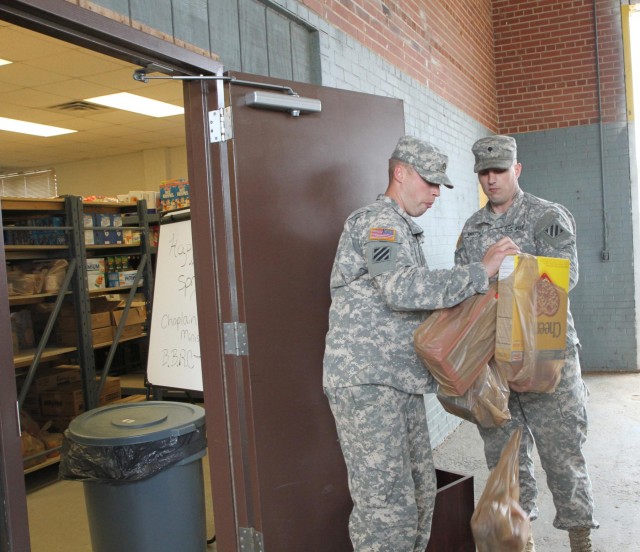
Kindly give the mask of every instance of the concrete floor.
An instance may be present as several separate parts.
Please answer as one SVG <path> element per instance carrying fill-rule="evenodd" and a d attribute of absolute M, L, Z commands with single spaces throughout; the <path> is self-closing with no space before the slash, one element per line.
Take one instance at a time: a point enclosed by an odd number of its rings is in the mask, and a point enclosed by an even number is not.
<path fill-rule="evenodd" d="M 585 379 L 591 392 L 589 407 L 590 430 L 585 452 L 589 463 L 596 501 L 597 516 L 602 528 L 594 532 L 594 542 L 601 551 L 622 552 L 636 552 L 640 550 L 640 411 L 640 374 L 587 375 Z M 28 505 L 32 552 L 89 552 L 91 548 L 81 482 L 61 481 L 39 488 L 37 477 L 31 479 L 29 485 L 32 489 L 28 494 Z M 437 467 L 474 476 L 476 499 L 481 494 L 488 474 L 482 452 L 482 445 L 475 426 L 464 421 L 434 452 Z M 567 534 L 552 527 L 555 510 L 538 460 L 538 470 L 540 489 L 540 518 L 532 524 L 539 552 L 563 552 L 569 550 Z M 208 536 L 213 535 L 213 519 L 207 463 L 204 463 Z M 207 549 L 215 552 L 215 545 Z"/>
<path fill-rule="evenodd" d="M 640 550 L 640 374 L 621 374 L 595 375 L 587 374 L 584 378 L 591 393 L 588 406 L 589 432 L 585 452 L 591 476 L 596 504 L 596 518 L 600 523 L 600 528 L 593 532 L 593 542 L 597 550 L 609 552 L 636 552 Z M 476 501 L 484 488 L 488 474 L 482 449 L 482 441 L 475 426 L 466 421 L 433 452 L 437 467 L 474 476 Z M 570 550 L 567 533 L 556 529 L 552 525 L 555 511 L 544 473 L 536 456 L 536 475 L 538 479 L 540 498 L 539 502 L 540 516 L 532 525 L 538 552 L 564 552 Z"/>

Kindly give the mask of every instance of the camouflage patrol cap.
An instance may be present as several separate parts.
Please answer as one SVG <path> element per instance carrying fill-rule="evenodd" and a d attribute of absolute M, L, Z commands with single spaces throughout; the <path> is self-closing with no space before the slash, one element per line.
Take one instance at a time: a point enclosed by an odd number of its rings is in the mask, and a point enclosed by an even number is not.
<path fill-rule="evenodd" d="M 517 156 L 517 148 L 515 139 L 509 136 L 503 135 L 495 135 L 488 137 L 482 138 L 475 142 L 472 148 L 475 158 L 474 172 L 479 172 L 488 169 L 508 169 L 515 163 Z"/>
<path fill-rule="evenodd" d="M 432 184 L 443 185 L 449 188 L 453 188 L 453 185 L 445 173 L 447 167 L 448 157 L 434 146 L 427 142 L 411 136 L 403 136 L 399 140 L 391 158 L 398 160 L 411 165 L 424 180 Z"/>

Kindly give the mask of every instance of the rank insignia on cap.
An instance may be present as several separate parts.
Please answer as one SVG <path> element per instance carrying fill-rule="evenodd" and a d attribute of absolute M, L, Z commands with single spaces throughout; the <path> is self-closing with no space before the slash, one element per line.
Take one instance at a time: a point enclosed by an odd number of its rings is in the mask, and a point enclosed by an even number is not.
<path fill-rule="evenodd" d="M 391 228 L 371 228 L 369 238 L 370 240 L 381 241 L 386 241 L 395 242 L 396 230 Z"/>

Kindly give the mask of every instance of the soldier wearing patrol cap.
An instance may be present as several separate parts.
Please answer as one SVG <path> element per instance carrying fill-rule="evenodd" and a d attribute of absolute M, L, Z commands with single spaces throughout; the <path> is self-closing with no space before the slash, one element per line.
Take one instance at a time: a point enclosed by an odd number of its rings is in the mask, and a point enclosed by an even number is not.
<path fill-rule="evenodd" d="M 582 378 L 578 355 L 579 343 L 570 311 L 568 317 L 565 361 L 560 382 L 555 392 L 547 394 L 511 392 L 509 404 L 512 419 L 502 428 L 479 428 L 485 447 L 486 461 L 491 470 L 496 464 L 504 445 L 517 427 L 523 428 L 520 462 L 520 504 L 533 520 L 537 518 L 537 489 L 531 452 L 535 442 L 556 507 L 554 526 L 569 531 L 571 552 L 588 552 L 592 550 L 590 530 L 599 526 L 593 515 L 594 508 L 591 484 L 582 448 L 587 432 L 586 402 L 587 390 Z M 523 168 L 517 160 L 517 145 L 513 137 L 497 135 L 480 139 L 471 147 L 475 157 L 474 171 L 489 202 L 467 220 L 463 228 L 455 255 L 456 264 L 464 265 L 482 258 L 489 245 L 507 235 L 519 246 L 522 252 L 538 256 L 556 257 L 570 259 L 570 289 L 577 285 L 578 275 L 575 223 L 572 214 L 563 206 L 521 191 L 518 180 Z M 531 537 L 525 552 L 532 552 L 536 549 Z"/>
<path fill-rule="evenodd" d="M 495 275 L 505 255 L 518 252 L 510 238 L 500 240 L 475 262 L 445 270 L 429 270 L 423 252 L 423 230 L 412 218 L 426 213 L 440 195 L 440 186 L 453 187 L 446 173 L 447 156 L 434 146 L 415 137 L 403 136 L 389 159 L 389 183 L 385 193 L 378 196 L 377 201 L 352 213 L 346 221 L 338 246 L 330 281 L 332 301 L 325 350 L 323 383 L 335 420 L 339 439 L 349 476 L 349 486 L 354 505 L 349 522 L 349 531 L 355 552 L 424 552 L 428 542 L 436 490 L 436 482 L 428 431 L 423 394 L 434 389 L 431 377 L 421 364 L 413 348 L 413 332 L 433 309 L 452 306 L 475 294 L 487 291 L 490 277 Z"/>

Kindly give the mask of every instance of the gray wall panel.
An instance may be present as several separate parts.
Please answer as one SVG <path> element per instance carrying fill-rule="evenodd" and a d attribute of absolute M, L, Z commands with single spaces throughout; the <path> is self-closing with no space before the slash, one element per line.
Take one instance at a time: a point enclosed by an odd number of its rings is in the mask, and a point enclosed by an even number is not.
<path fill-rule="evenodd" d="M 174 35 L 176 39 L 197 46 L 206 50 L 210 50 L 209 37 L 209 29 L 207 0 L 173 0 Z"/>
<path fill-rule="evenodd" d="M 130 5 L 132 19 L 142 23 L 169 35 L 173 35 L 173 21 L 171 5 L 171 0 L 131 0 Z"/>
<path fill-rule="evenodd" d="M 91 0 L 93 4 L 104 7 L 113 11 L 120 14 L 124 15 L 129 16 L 129 0 Z"/>
<path fill-rule="evenodd" d="M 218 55 L 226 70 L 242 70 L 238 6 L 237 0 L 209 0 L 210 28 L 210 40 L 212 52 Z"/>
<path fill-rule="evenodd" d="M 317 40 L 313 33 L 301 26 L 297 25 L 291 25 L 291 43 L 293 80 L 305 82 L 320 82 L 319 76 L 315 76 L 315 68 L 319 65 L 319 61 L 314 64 L 313 60 L 319 49 L 317 45 Z"/>
<path fill-rule="evenodd" d="M 265 5 L 253 0 L 239 0 L 240 27 L 240 39 L 242 46 L 241 54 L 242 58 L 242 71 L 263 75 L 269 75 L 269 70 L 267 48 L 267 37 L 265 19 Z"/>
<path fill-rule="evenodd" d="M 267 34 L 268 51 L 269 73 L 273 77 L 291 80 L 293 76 L 292 69 L 291 35 L 290 28 L 290 20 L 282 15 L 272 10 L 267 10 L 266 14 Z"/>
<path fill-rule="evenodd" d="M 317 84 L 321 84 L 320 49 L 317 31 L 288 6 L 281 6 L 276 2 L 264 2 L 260 0 L 95 0 L 95 4 L 128 17 L 174 38 L 178 43 L 182 42 L 210 51 L 218 56 L 226 70 L 233 70 Z"/>

